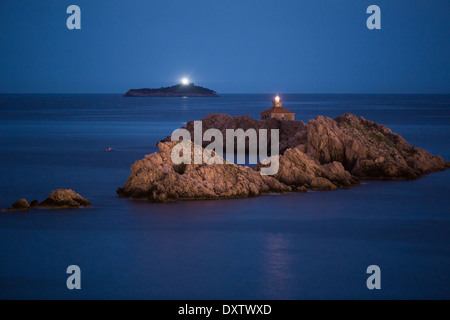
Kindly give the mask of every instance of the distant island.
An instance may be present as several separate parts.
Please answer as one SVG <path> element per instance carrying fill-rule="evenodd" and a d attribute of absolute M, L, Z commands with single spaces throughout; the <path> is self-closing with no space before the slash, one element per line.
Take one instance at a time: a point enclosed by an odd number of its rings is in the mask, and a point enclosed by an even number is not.
<path fill-rule="evenodd" d="M 123 97 L 219 97 L 219 95 L 214 91 L 200 86 L 196 86 L 193 82 L 189 84 L 179 84 L 174 86 L 168 87 L 164 87 L 157 89 L 132 89 L 127 92 Z"/>

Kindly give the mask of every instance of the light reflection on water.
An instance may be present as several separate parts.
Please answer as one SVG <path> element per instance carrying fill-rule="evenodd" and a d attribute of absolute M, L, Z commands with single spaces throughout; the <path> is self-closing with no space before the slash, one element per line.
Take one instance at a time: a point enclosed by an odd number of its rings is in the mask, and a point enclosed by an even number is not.
<path fill-rule="evenodd" d="M 289 299 L 290 295 L 290 289 L 294 275 L 291 270 L 294 266 L 291 264 L 293 263 L 291 255 L 289 252 L 290 248 L 290 244 L 286 237 L 282 234 L 269 234 L 266 239 L 266 247 L 264 251 L 264 259 L 262 263 L 264 266 L 264 275 L 263 279 L 267 279 L 264 282 L 264 292 L 266 297 L 274 299 Z"/>

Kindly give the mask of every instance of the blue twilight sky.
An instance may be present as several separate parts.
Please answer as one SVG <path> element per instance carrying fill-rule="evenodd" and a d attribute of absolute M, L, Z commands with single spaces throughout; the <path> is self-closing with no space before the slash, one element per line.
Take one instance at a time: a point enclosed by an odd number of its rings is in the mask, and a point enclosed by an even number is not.
<path fill-rule="evenodd" d="M 188 76 L 197 84 L 226 93 L 450 93 L 450 0 L 444 0 L 275 0 L 95 0 L 0 0 L 0 93 L 122 93 L 130 88 L 157 87 L 175 84 L 184 76 Z M 81 7 L 82 14 L 82 30 L 69 31 L 66 26 L 66 8 L 73 3 Z M 372 4 L 380 5 L 382 12 L 382 30 L 368 30 L 366 8 Z"/>

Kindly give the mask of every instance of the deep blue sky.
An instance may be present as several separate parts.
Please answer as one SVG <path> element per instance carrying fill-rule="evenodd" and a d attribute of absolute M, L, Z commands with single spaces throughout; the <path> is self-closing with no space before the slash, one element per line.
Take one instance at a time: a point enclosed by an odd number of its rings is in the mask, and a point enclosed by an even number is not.
<path fill-rule="evenodd" d="M 307 0 L 113 0 L 103 1 L 81 0 L 0 0 L 0 93 L 124 93 L 128 88 L 156 87 L 174 84 L 187 74 L 196 83 L 226 93 L 450 93 L 450 0 L 444 0 Z M 66 8 L 72 4 L 80 5 L 82 12 L 82 30 L 69 31 L 66 27 Z M 382 12 L 382 30 L 371 31 L 366 28 L 366 8 L 372 4 L 380 5 Z"/>

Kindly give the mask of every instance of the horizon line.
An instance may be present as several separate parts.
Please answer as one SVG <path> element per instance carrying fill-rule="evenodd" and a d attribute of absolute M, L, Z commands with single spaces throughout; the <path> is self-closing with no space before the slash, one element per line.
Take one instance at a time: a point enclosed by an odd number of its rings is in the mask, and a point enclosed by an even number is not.
<path fill-rule="evenodd" d="M 450 95 L 450 92 L 446 93 L 384 93 L 332 93 L 328 92 L 316 93 L 283 93 L 277 92 L 278 94 L 283 95 Z M 74 93 L 68 92 L 57 93 L 55 92 L 21 92 L 17 93 L 5 92 L 0 92 L 0 95 L 120 95 L 124 96 L 124 93 L 115 93 L 95 92 L 97 93 L 79 92 Z M 277 94 L 272 92 L 264 93 L 234 93 L 230 92 L 222 93 L 218 92 L 217 95 L 268 95 Z M 150 97 L 153 98 L 158 98 L 156 97 Z M 164 98 L 163 96 L 159 98 Z"/>

